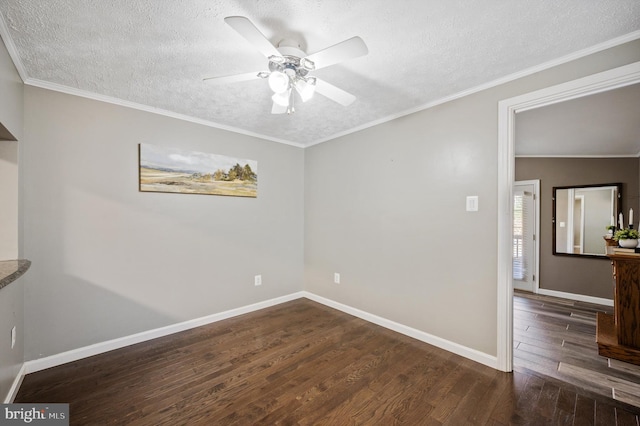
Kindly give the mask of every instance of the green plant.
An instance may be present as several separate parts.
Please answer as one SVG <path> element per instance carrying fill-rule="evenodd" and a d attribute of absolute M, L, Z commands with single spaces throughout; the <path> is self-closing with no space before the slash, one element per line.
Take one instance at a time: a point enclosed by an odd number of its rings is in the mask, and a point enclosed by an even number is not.
<path fill-rule="evenodd" d="M 628 229 L 624 229 L 616 231 L 613 238 L 616 242 L 617 241 L 621 239 L 637 239 L 639 238 L 639 234 L 637 230 L 626 228 Z"/>
<path fill-rule="evenodd" d="M 609 225 L 608 227 L 607 225 L 605 229 L 608 231 L 614 231 L 615 233 L 616 226 L 612 225 Z"/>

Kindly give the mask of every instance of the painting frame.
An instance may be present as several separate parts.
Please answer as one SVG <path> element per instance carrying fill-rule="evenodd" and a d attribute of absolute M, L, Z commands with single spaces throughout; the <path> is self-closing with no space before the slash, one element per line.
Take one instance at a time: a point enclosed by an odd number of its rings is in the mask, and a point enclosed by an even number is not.
<path fill-rule="evenodd" d="M 258 178 L 258 162 L 254 160 L 244 159 L 218 154 L 186 150 L 178 148 L 140 143 L 138 147 L 138 192 L 228 196 L 233 197 L 257 198 Z"/>

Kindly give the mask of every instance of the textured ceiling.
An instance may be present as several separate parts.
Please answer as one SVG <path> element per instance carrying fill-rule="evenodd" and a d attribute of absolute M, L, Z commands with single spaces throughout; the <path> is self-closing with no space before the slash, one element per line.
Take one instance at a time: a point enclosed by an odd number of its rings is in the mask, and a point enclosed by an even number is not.
<path fill-rule="evenodd" d="M 184 1 L 122 0 L 98 1 L 72 0 L 0 0 L 0 28 L 21 74 L 27 84 L 57 86 L 62 90 L 95 94 L 182 115 L 217 126 L 305 147 L 408 113 L 453 96 L 640 30 L 640 2 L 636 0 L 540 0 L 533 2 L 493 0 L 471 2 L 464 0 L 389 0 L 223 1 L 200 0 Z M 285 38 L 297 40 L 307 53 L 312 53 L 351 37 L 360 36 L 369 47 L 369 55 L 316 71 L 315 75 L 357 96 L 356 102 L 346 108 L 318 95 L 305 104 L 298 103 L 294 115 L 271 115 L 270 91 L 265 81 L 257 80 L 218 86 L 201 81 L 205 78 L 266 69 L 266 58 L 222 20 L 233 15 L 246 16 L 274 44 Z"/>

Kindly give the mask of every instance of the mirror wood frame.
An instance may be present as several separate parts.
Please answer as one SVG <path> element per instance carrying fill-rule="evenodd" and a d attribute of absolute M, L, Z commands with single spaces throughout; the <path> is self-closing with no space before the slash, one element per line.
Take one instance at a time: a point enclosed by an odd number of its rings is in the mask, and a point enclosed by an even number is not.
<path fill-rule="evenodd" d="M 616 221 L 619 215 L 623 210 L 622 203 L 622 183 L 618 182 L 614 183 L 582 185 L 577 185 L 553 187 L 552 204 L 552 249 L 553 255 L 563 256 L 580 257 L 604 259 L 609 259 L 605 254 L 584 254 L 560 252 L 557 251 L 556 242 L 557 235 L 556 234 L 556 208 L 557 190 L 579 189 L 586 188 L 611 187 L 612 186 L 617 187 L 617 210 L 614 218 Z"/>

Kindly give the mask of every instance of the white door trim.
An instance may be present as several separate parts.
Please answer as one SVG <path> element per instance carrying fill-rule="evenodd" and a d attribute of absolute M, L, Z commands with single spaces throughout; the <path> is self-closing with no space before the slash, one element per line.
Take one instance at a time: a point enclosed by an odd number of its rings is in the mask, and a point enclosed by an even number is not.
<path fill-rule="evenodd" d="M 512 254 L 511 250 L 512 240 L 513 208 L 512 203 L 513 183 L 515 179 L 515 113 L 548 105 L 625 86 L 640 82 L 640 61 L 631 64 L 533 92 L 500 101 L 498 105 L 498 195 L 497 230 L 498 246 L 497 293 L 497 359 L 498 369 L 505 371 L 512 371 L 513 363 L 513 321 Z"/>

